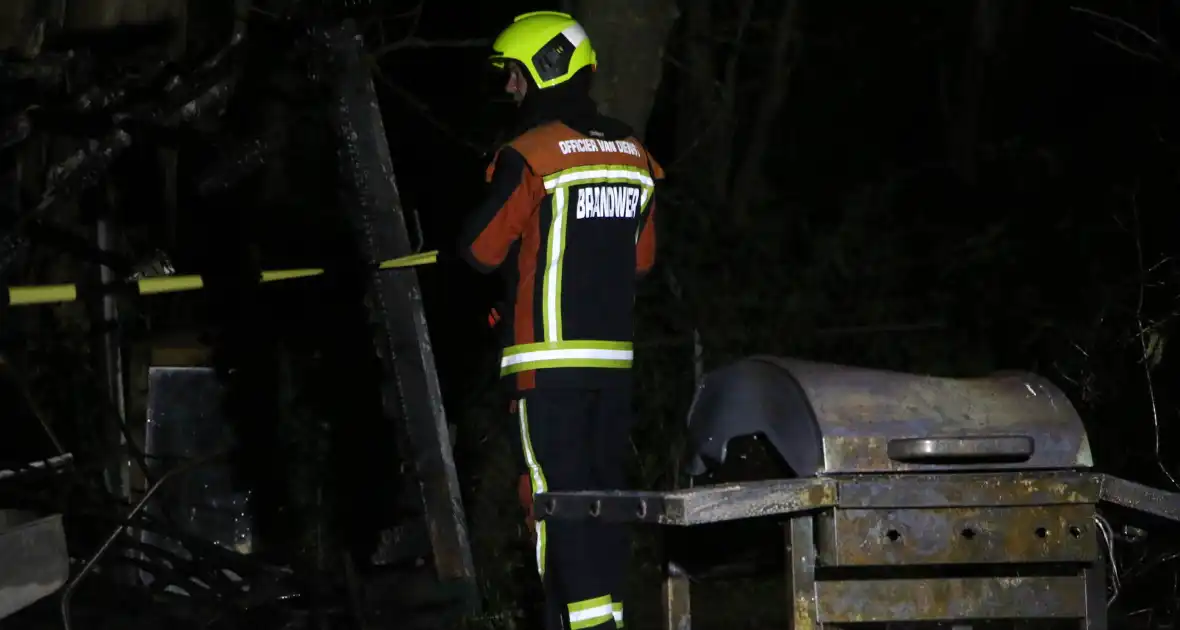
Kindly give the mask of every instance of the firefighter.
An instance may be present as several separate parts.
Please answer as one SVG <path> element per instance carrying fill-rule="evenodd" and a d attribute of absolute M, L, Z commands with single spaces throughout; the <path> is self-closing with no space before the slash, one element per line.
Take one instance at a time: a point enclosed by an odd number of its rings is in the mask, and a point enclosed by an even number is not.
<path fill-rule="evenodd" d="M 568 14 L 544 11 L 521 15 L 495 39 L 491 64 L 506 73 L 505 91 L 517 102 L 516 137 L 500 148 L 485 174 L 491 190 L 462 229 L 460 253 L 473 267 L 486 274 L 498 269 L 509 279 L 504 311 L 491 318 L 502 330 L 501 375 L 509 387 L 520 436 L 521 488 L 546 598 L 549 627 L 573 630 L 623 628 L 622 590 L 630 543 L 627 526 L 573 521 L 536 522 L 532 517 L 532 498 L 539 492 L 616 489 L 624 487 L 624 459 L 632 423 L 633 307 L 636 281 L 652 268 L 655 256 L 655 183 L 664 172 L 626 124 L 600 114 L 589 92 L 597 57 L 583 28 Z"/>

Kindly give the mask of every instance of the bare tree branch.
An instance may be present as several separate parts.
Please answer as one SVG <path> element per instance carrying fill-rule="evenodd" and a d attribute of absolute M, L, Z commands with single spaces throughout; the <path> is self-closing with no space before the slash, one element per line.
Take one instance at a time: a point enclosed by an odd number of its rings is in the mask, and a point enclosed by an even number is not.
<path fill-rule="evenodd" d="M 1160 58 L 1148 52 L 1136 50 L 1117 40 L 1096 31 L 1092 34 L 1097 38 L 1112 45 L 1121 50 L 1127 53 L 1140 58 L 1155 62 L 1163 62 Z"/>
<path fill-rule="evenodd" d="M 669 63 L 689 76 L 682 98 L 695 104 L 702 115 L 684 124 L 677 155 L 665 162 L 665 170 L 671 173 L 698 166 L 708 175 L 712 203 L 726 198 L 728 185 L 733 173 L 732 143 L 734 116 L 734 104 L 738 90 L 738 67 L 745 37 L 753 28 L 753 0 L 746 0 L 739 9 L 738 22 L 731 37 L 722 37 L 717 34 L 718 27 L 709 0 L 697 0 L 686 4 L 684 9 L 686 58 L 684 62 L 668 56 Z M 715 67 L 713 52 L 716 45 L 728 46 L 731 53 L 723 70 L 719 72 Z M 707 166 L 696 164 L 697 157 L 708 162 Z M 700 149 L 704 146 L 708 147 L 702 157 Z"/>
<path fill-rule="evenodd" d="M 1153 366 L 1150 357 L 1148 337 L 1150 331 L 1145 327 L 1143 315 L 1145 292 L 1144 274 L 1146 270 L 1142 241 L 1142 234 L 1138 202 L 1138 182 L 1131 196 L 1131 202 L 1137 262 L 1140 278 L 1135 315 L 1138 338 L 1152 417 L 1154 440 L 1154 452 L 1158 468 L 1175 488 L 1180 489 L 1180 483 L 1164 464 L 1162 458 L 1161 431 L 1157 400 L 1152 373 Z"/>
<path fill-rule="evenodd" d="M 717 198 L 725 198 L 725 193 L 733 176 L 735 124 L 737 115 L 738 89 L 739 77 L 738 67 L 743 47 L 743 39 L 753 15 L 754 0 L 744 0 L 739 11 L 739 20 L 735 37 L 732 43 L 730 53 L 725 65 L 723 79 L 724 85 L 717 115 L 723 130 L 717 139 L 713 153 L 718 163 L 713 170 L 716 178 L 715 189 L 718 193 Z"/>
<path fill-rule="evenodd" d="M 716 108 L 706 125 L 701 126 L 699 132 L 694 134 L 691 141 L 687 142 L 664 166 L 666 173 L 676 173 L 685 166 L 687 159 L 693 156 L 696 150 L 714 131 L 722 121 L 721 110 Z M 688 74 L 701 74 L 672 56 L 666 56 L 667 59 L 672 66 L 683 71 Z M 722 83 L 715 79 L 706 79 L 702 78 L 701 81 L 709 83 L 719 96 L 724 89 Z"/>
<path fill-rule="evenodd" d="M 1162 63 L 1166 62 L 1174 67 L 1178 64 L 1173 59 L 1162 59 L 1159 53 L 1163 53 L 1166 57 L 1171 57 L 1169 47 L 1156 36 L 1152 36 L 1143 29 L 1121 18 L 1083 7 L 1071 6 L 1070 10 L 1116 26 L 1119 31 L 1128 31 L 1139 38 L 1155 51 L 1154 53 L 1136 48 L 1114 37 L 1096 31 L 1092 34 L 1099 39 L 1133 56 L 1152 61 Z"/>
<path fill-rule="evenodd" d="M 1112 23 L 1120 27 L 1131 31 L 1144 39 L 1155 47 L 1163 47 L 1163 45 L 1157 38 L 1150 35 L 1141 28 L 1130 23 L 1123 19 L 1078 6 L 1071 6 L 1069 10 L 1094 17 L 1100 20 Z"/>
<path fill-rule="evenodd" d="M 374 56 L 379 57 L 394 51 L 407 49 L 472 48 L 490 47 L 493 40 L 489 38 L 450 39 L 436 40 L 427 40 L 415 37 L 409 37 L 381 46 L 374 51 Z"/>
<path fill-rule="evenodd" d="M 383 72 L 374 58 L 371 64 L 373 75 L 382 85 L 386 87 L 412 107 L 421 115 L 424 120 L 454 142 L 482 156 L 488 152 L 487 147 L 482 147 L 468 139 L 434 115 L 426 103 L 409 91 L 389 79 Z"/>

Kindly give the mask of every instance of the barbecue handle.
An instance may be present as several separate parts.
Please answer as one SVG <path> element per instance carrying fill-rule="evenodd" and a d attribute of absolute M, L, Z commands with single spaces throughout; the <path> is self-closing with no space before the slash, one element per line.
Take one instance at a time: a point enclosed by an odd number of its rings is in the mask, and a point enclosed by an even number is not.
<path fill-rule="evenodd" d="M 1034 454 L 1034 440 L 1028 436 L 1015 435 L 1009 436 L 947 437 L 905 438 L 893 439 L 888 442 L 887 449 L 888 457 L 897 462 L 924 464 L 945 463 L 1006 463 L 1027 461 Z"/>

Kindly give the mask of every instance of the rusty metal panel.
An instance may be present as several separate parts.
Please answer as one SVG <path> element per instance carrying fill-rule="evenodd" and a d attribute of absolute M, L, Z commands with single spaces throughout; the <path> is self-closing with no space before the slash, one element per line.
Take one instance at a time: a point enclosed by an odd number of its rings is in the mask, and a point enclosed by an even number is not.
<path fill-rule="evenodd" d="M 1035 471 L 1031 472 L 967 473 L 951 475 L 870 475 L 841 478 L 839 482 L 839 506 L 843 508 L 912 508 L 935 507 L 992 507 L 1097 503 L 1103 484 L 1103 474 L 1066 471 Z"/>
<path fill-rule="evenodd" d="M 815 601 L 819 623 L 884 623 L 900 621 L 923 622 L 1008 619 L 1083 619 L 1086 614 L 1086 584 L 1082 576 L 1063 577 L 1013 577 L 934 579 L 894 579 L 851 581 L 822 581 L 817 584 Z"/>
<path fill-rule="evenodd" d="M 573 520 L 595 520 L 614 523 L 664 523 L 667 516 L 667 500 L 671 493 L 652 491 L 580 491 L 570 492 L 540 493 L 535 500 L 538 517 L 542 519 Z"/>
<path fill-rule="evenodd" d="M 816 577 L 816 550 L 813 519 L 806 516 L 791 519 L 786 528 L 787 567 L 786 573 L 788 604 L 791 608 L 792 630 L 815 630 L 820 627 L 819 623 L 818 608 L 815 604 L 817 590 Z"/>
<path fill-rule="evenodd" d="M 703 473 L 707 461 L 724 462 L 728 441 L 743 435 L 763 433 L 799 477 L 819 474 L 1028 469 L 1072 469 L 1093 467 L 1091 452 L 1082 421 L 1066 396 L 1048 380 L 1030 373 L 1008 373 L 985 378 L 953 379 L 771 357 L 748 358 L 709 374 L 699 389 L 689 413 L 689 429 L 699 455 L 690 471 Z"/>
<path fill-rule="evenodd" d="M 176 367 L 150 366 L 148 372 L 148 391 L 144 451 L 154 461 L 164 462 L 156 473 L 161 474 L 171 462 L 181 461 L 215 452 L 234 441 L 232 429 L 222 410 L 223 388 L 214 369 L 207 367 Z M 250 553 L 253 549 L 254 536 L 249 493 L 235 489 L 229 463 L 204 465 L 172 483 L 172 492 L 154 497 L 148 509 L 158 515 L 166 515 L 181 531 L 207 539 L 220 546 L 243 553 Z M 175 548 L 171 543 L 152 534 L 143 534 L 148 540 L 167 548 Z"/>
<path fill-rule="evenodd" d="M 60 514 L 40 518 L 26 512 L 11 510 L 0 510 L 0 620 L 55 592 L 65 584 L 69 575 L 69 559 L 64 531 Z"/>
<path fill-rule="evenodd" d="M 806 395 L 824 437 L 825 472 L 870 472 L 877 470 L 955 469 L 961 460 L 967 468 L 990 467 L 1034 469 L 1092 467 L 1091 451 L 1081 418 L 1062 391 L 1046 379 L 1032 373 L 1013 373 L 985 378 L 953 379 L 775 358 L 775 362 L 790 372 Z M 1013 461 L 991 463 L 1004 452 L 995 441 L 1024 438 L 1033 442 L 1030 450 L 1011 450 Z M 961 442 L 963 438 L 975 438 L 987 457 L 975 457 L 973 444 Z M 933 438 L 953 438 L 943 453 Z M 907 440 L 922 440 L 906 453 Z"/>
<path fill-rule="evenodd" d="M 1083 626 L 1084 630 L 1107 630 L 1108 626 L 1107 610 L 1109 603 L 1107 592 L 1106 569 L 1106 560 L 1102 559 L 1089 565 L 1083 570 L 1082 575 L 1085 582 L 1087 612 Z"/>
<path fill-rule="evenodd" d="M 1092 525 L 1094 506 L 1076 505 L 1000 508 L 955 508 L 836 510 L 819 516 L 818 542 L 820 562 L 826 567 L 857 566 L 1046 563 L 1088 563 L 1098 560 L 1097 536 Z"/>
<path fill-rule="evenodd" d="M 664 576 L 661 588 L 661 595 L 663 602 L 663 617 L 662 624 L 663 630 L 691 630 L 692 621 L 691 606 L 691 582 L 690 577 L 676 562 L 664 561 Z"/>
<path fill-rule="evenodd" d="M 788 515 L 812 511 L 835 505 L 837 497 L 837 481 L 811 478 L 721 484 L 668 492 L 622 491 L 594 491 L 542 493 L 535 498 L 539 517 L 547 519 L 576 520 L 597 519 L 613 522 L 644 522 L 684 526 L 762 517 Z"/>

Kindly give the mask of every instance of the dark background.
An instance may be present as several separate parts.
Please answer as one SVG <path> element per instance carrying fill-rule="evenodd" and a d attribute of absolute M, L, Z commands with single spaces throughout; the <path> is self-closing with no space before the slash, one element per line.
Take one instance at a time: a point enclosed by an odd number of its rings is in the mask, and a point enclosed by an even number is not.
<path fill-rule="evenodd" d="M 659 270 L 643 283 L 638 305 L 638 426 L 631 475 L 635 486 L 654 489 L 679 487 L 684 418 L 698 374 L 750 354 L 769 354 L 950 376 L 976 376 L 1010 369 L 1040 372 L 1066 391 L 1083 416 L 1099 469 L 1153 486 L 1180 491 L 1175 479 L 1176 363 L 1170 352 L 1180 286 L 1175 250 L 1180 132 L 1176 124 L 1177 3 L 1105 0 L 1075 3 L 1052 0 L 711 2 L 707 0 L 582 2 L 573 9 L 622 14 L 616 27 L 590 33 L 603 50 L 599 95 L 610 111 L 642 111 L 646 143 L 670 174 L 659 196 Z M 157 159 L 149 148 L 123 158 L 112 177 L 123 196 L 113 211 L 128 231 L 123 248 L 136 256 L 164 247 L 180 269 L 210 276 L 213 286 L 202 296 L 163 297 L 136 312 L 137 338 L 151 340 L 188 331 L 212 348 L 230 390 L 227 407 L 246 443 L 243 480 L 275 507 L 276 549 L 299 548 L 322 519 L 339 546 L 363 548 L 397 509 L 394 490 L 373 481 L 395 478 L 394 437 L 378 422 L 377 365 L 370 355 L 359 286 L 336 278 L 253 292 L 241 280 L 260 268 L 339 264 L 354 252 L 337 200 L 334 156 L 303 66 L 284 61 L 301 26 L 275 17 L 290 6 L 254 5 L 242 82 L 222 120 L 159 142 L 179 147 L 179 199 L 171 228 L 158 209 Z M 509 442 L 513 427 L 496 386 L 496 347 L 485 316 L 502 289 L 498 278 L 477 275 L 453 257 L 457 227 L 482 194 L 484 171 L 514 112 L 485 63 L 488 41 L 518 13 L 570 3 L 388 1 L 351 8 L 363 28 L 411 232 L 442 253 L 437 265 L 419 269 L 489 624 L 508 627 L 533 603 Z M 75 453 L 94 447 L 87 427 L 102 388 L 78 363 L 95 330 L 66 308 L 7 312 L 6 353 Z M 1168 545 L 1120 555 L 1123 591 L 1113 610 L 1143 627 L 1166 627 L 1176 600 Z M 196 184 L 225 147 L 261 132 L 278 133 L 284 149 L 266 167 L 223 195 L 199 195 Z M 756 579 L 727 586 L 701 585 L 701 625 L 749 612 L 749 628 L 777 622 L 777 582 Z M 215 49 L 230 26 L 226 5 L 209 1 L 189 10 L 189 52 Z M 655 623 L 655 551 L 645 535 L 636 548 L 634 614 Z M 22 283 L 71 281 L 76 268 L 61 269 L 35 250 L 15 277 Z M 83 224 L 108 201 L 86 200 L 75 218 Z M 680 13 L 665 38 L 658 15 L 669 8 Z M 662 66 L 634 67 L 662 47 Z M 654 101 L 644 104 L 645 80 L 655 81 Z"/>

